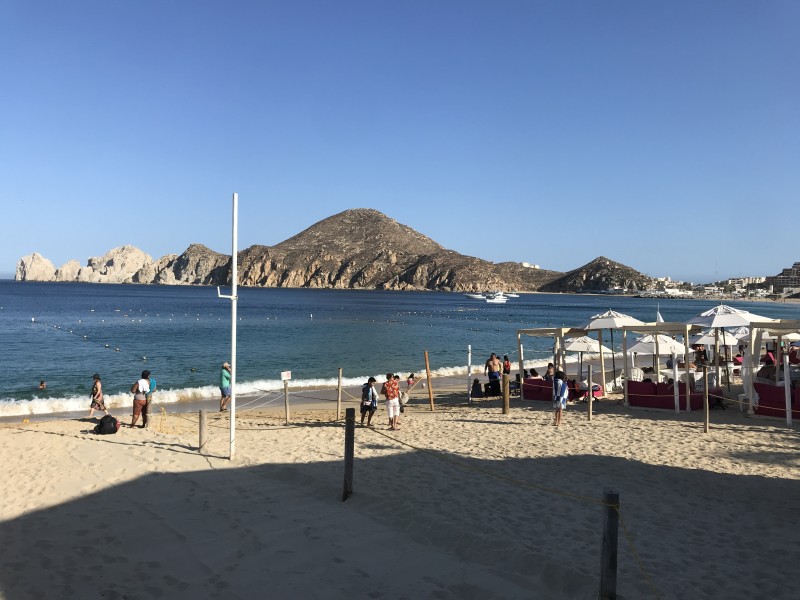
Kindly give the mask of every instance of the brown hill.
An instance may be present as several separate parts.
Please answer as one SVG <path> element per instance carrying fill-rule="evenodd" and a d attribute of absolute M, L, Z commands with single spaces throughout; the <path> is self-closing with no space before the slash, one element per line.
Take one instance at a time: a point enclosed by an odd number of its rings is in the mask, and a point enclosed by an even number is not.
<path fill-rule="evenodd" d="M 604 291 L 609 289 L 618 288 L 633 292 L 647 289 L 652 287 L 653 279 L 629 267 L 601 256 L 579 268 L 568 272 L 542 286 L 541 291 L 552 292 L 583 292 Z"/>

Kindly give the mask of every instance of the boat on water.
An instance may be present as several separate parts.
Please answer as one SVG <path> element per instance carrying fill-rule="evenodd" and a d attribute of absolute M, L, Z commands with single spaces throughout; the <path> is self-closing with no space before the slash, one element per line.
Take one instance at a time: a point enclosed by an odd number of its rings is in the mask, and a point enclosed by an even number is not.
<path fill-rule="evenodd" d="M 468 298 L 485 300 L 486 298 L 487 297 L 480 293 L 465 293 L 464 296 Z"/>
<path fill-rule="evenodd" d="M 487 295 L 485 299 L 487 303 L 505 303 L 508 301 L 508 297 L 502 292 L 498 291 L 491 294 Z"/>
<path fill-rule="evenodd" d="M 510 298 L 518 298 L 519 296 L 519 294 L 512 292 L 509 292 L 505 293 L 505 295 Z"/>

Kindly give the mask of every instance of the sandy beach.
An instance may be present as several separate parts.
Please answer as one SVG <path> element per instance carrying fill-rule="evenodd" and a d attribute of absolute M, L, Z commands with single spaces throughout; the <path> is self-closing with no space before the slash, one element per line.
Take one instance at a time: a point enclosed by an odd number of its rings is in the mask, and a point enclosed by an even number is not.
<path fill-rule="evenodd" d="M 618 589 L 621 598 L 795 598 L 791 572 L 800 559 L 800 437 L 781 421 L 745 417 L 734 408 L 711 412 L 712 432 L 702 433 L 702 415 L 625 409 L 612 401 L 599 402 L 593 422 L 586 421 L 586 404 L 569 405 L 562 428 L 553 427 L 549 404 L 512 399 L 511 414 L 503 415 L 498 400 L 482 400 L 466 406 L 464 393 L 442 390 L 437 395 L 437 411 L 430 412 L 426 394 L 419 389 L 403 417 L 400 431 L 387 431 L 385 408 L 378 409 L 374 428 L 355 428 L 354 496 L 342 503 L 344 427 L 331 408 L 301 409 L 286 427 L 282 411 L 239 410 L 236 459 L 228 460 L 228 414 L 212 413 L 206 455 L 198 454 L 198 416 L 192 413 L 155 415 L 148 430 L 123 428 L 114 436 L 93 435 L 90 422 L 72 419 L 0 425 L 0 450 L 6 461 L 2 491 L 0 593 L 1 598 L 475 598 L 597 598 L 604 488 L 620 492 L 621 514 Z"/>

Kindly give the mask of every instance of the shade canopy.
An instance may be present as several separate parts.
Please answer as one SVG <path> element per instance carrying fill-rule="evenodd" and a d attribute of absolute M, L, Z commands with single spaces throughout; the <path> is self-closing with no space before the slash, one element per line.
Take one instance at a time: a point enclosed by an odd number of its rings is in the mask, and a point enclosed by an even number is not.
<path fill-rule="evenodd" d="M 716 345 L 716 334 L 714 330 L 706 330 L 690 338 L 690 344 Z M 739 338 L 733 333 L 721 330 L 719 334 L 719 344 L 723 346 L 738 346 L 741 342 Z"/>
<path fill-rule="evenodd" d="M 685 354 L 685 348 L 683 344 L 665 335 L 659 335 L 657 336 L 650 334 L 637 338 L 632 345 L 627 348 L 628 352 L 646 355 L 649 354 L 656 354 L 656 337 L 658 341 L 658 353 L 662 355 L 668 355 L 673 353 L 680 354 Z"/>
<path fill-rule="evenodd" d="M 644 322 L 625 314 L 617 312 L 613 310 L 609 310 L 604 313 L 594 315 L 583 328 L 588 330 L 609 329 L 619 329 L 626 326 L 644 325 Z"/>
<path fill-rule="evenodd" d="M 726 305 L 721 304 L 713 308 L 703 312 L 688 320 L 688 324 L 696 324 L 704 327 L 717 328 L 747 326 L 754 321 L 774 321 L 771 319 L 762 317 L 745 310 L 731 307 Z"/>
<path fill-rule="evenodd" d="M 605 346 L 600 345 L 599 341 L 588 336 L 582 336 L 580 337 L 564 339 L 564 350 L 571 352 L 580 352 L 599 353 L 601 352 L 610 353 L 613 351 Z"/>

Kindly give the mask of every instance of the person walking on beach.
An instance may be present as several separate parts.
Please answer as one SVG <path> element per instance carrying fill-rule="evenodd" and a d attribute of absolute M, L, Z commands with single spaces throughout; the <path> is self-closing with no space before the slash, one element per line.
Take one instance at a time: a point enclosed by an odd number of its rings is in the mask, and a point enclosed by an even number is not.
<path fill-rule="evenodd" d="M 508 356 L 504 355 L 502 364 L 503 374 L 510 375 L 511 371 L 511 364 Z"/>
<path fill-rule="evenodd" d="M 562 415 L 563 411 L 566 407 L 567 400 L 569 393 L 569 388 L 566 379 L 565 373 L 561 371 L 557 371 L 554 376 L 553 385 L 553 406 L 555 410 L 555 417 L 553 425 L 560 426 L 562 419 Z"/>
<path fill-rule="evenodd" d="M 220 381 L 219 388 L 221 393 L 220 406 L 220 412 L 227 411 L 226 404 L 230 401 L 232 392 L 231 387 L 231 378 L 230 365 L 228 362 L 224 362 L 220 374 Z"/>
<path fill-rule="evenodd" d="M 109 413 L 104 404 L 101 380 L 100 374 L 93 374 L 93 384 L 91 392 L 91 400 L 89 418 L 92 418 L 95 410 L 102 410 L 107 416 Z"/>
<path fill-rule="evenodd" d="M 148 382 L 149 371 L 143 371 L 140 379 L 135 382 L 131 388 L 131 391 L 134 395 L 132 420 L 130 428 L 134 428 L 139 417 L 141 414 L 142 420 L 142 428 L 146 427 L 148 419 L 147 406 L 147 402 L 146 395 L 150 392 L 149 380 Z"/>
<path fill-rule="evenodd" d="M 363 428 L 365 416 L 368 416 L 367 421 L 367 426 L 371 428 L 371 420 L 377 408 L 378 395 L 374 388 L 376 381 L 375 377 L 370 377 L 366 383 L 362 387 L 362 400 L 360 409 L 361 415 L 361 425 Z"/>
<path fill-rule="evenodd" d="M 146 410 L 147 414 L 151 414 L 151 407 L 153 399 L 153 393 L 155 392 L 157 385 L 156 378 L 152 375 L 150 371 L 144 371 L 143 374 L 147 372 L 147 377 L 149 384 L 149 391 L 146 395 Z"/>
<path fill-rule="evenodd" d="M 389 421 L 389 430 L 395 430 L 399 429 L 400 402 L 399 401 L 399 383 L 394 377 L 392 373 L 387 373 L 385 382 L 382 387 L 381 392 L 386 397 L 386 404 Z"/>

